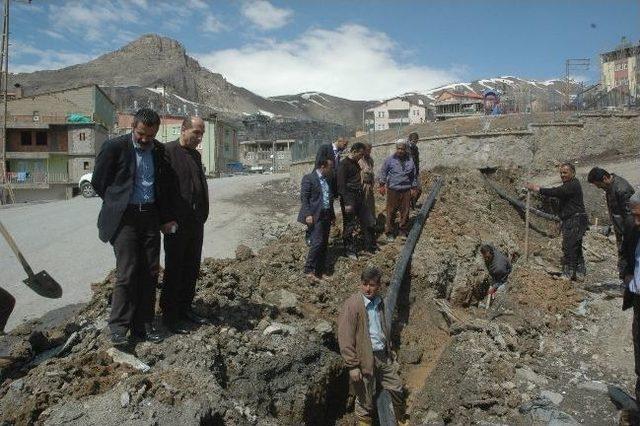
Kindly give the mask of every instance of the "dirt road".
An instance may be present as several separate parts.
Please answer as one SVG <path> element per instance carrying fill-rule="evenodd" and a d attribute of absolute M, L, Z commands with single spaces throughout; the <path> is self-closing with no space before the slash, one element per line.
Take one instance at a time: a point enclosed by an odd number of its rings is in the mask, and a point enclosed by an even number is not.
<path fill-rule="evenodd" d="M 38 317 L 51 310 L 88 301 L 91 295 L 89 283 L 101 281 L 115 265 L 114 256 L 110 245 L 101 243 L 97 236 L 96 221 L 101 202 L 99 198 L 87 199 L 77 197 L 71 200 L 36 204 L 27 204 L 0 209 L 0 220 L 7 226 L 34 269 L 38 271 L 45 269 L 63 286 L 64 294 L 60 300 L 50 300 L 39 297 L 21 282 L 26 276 L 4 240 L 0 241 L 0 285 L 13 294 L 17 301 L 15 310 L 7 325 L 9 330 L 25 320 Z M 243 243 L 255 249 L 263 244 L 263 230 L 291 221 L 295 199 L 282 192 L 274 194 L 274 184 L 288 178 L 288 175 L 251 175 L 209 180 L 211 214 L 205 227 L 204 256 L 217 258 L 232 257 L 237 245 Z M 277 203 L 264 203 L 267 198 L 276 199 Z"/>

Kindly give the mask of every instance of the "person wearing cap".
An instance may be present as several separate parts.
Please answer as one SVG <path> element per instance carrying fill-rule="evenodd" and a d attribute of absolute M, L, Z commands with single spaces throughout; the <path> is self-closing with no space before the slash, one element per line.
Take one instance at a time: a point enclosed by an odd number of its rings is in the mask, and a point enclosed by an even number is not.
<path fill-rule="evenodd" d="M 408 145 L 406 141 L 399 139 L 396 143 L 396 152 L 387 158 L 384 162 L 380 170 L 378 178 L 379 186 L 379 193 L 386 196 L 386 214 L 385 231 L 388 241 L 393 241 L 394 238 L 395 218 L 396 213 L 399 213 L 399 234 L 401 238 L 406 238 L 408 234 L 408 219 L 412 196 L 416 195 L 418 189 L 417 172 L 413 159 L 408 153 Z"/>
<path fill-rule="evenodd" d="M 588 182 L 605 191 L 605 196 L 610 219 L 616 239 L 618 251 L 618 269 L 620 278 L 623 278 L 623 272 L 625 268 L 625 257 L 623 253 L 624 241 L 625 236 L 633 227 L 633 218 L 630 211 L 629 200 L 635 191 L 628 181 L 621 177 L 610 173 L 603 169 L 595 166 L 588 174 Z"/>

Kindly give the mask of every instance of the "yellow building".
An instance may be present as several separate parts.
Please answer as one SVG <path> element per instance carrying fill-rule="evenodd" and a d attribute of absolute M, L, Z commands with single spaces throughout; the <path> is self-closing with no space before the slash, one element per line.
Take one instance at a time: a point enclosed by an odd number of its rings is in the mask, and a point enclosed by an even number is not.
<path fill-rule="evenodd" d="M 619 105 L 634 103 L 640 95 L 640 71 L 638 68 L 638 63 L 640 59 L 640 43 L 633 45 L 624 42 L 620 47 L 612 51 L 607 52 L 600 55 L 601 67 L 601 83 L 603 88 L 608 92 L 616 92 Z"/>

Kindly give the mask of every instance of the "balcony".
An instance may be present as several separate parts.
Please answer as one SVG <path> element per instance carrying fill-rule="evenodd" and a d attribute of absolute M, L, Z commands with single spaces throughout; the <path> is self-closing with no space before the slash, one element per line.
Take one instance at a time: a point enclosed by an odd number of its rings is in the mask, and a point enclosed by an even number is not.
<path fill-rule="evenodd" d="M 32 172 L 7 172 L 7 180 L 14 189 L 46 189 L 52 184 L 69 184 L 69 177 L 68 173 L 55 172 L 51 173 L 30 171 Z"/>

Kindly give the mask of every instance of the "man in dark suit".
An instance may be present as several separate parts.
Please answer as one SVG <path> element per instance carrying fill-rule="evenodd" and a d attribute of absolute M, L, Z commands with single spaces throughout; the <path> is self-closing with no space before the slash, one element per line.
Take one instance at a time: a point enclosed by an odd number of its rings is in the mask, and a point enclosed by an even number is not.
<path fill-rule="evenodd" d="M 345 137 L 339 137 L 334 143 L 330 144 L 324 144 L 320 146 L 316 154 L 316 163 L 321 160 L 332 160 L 334 169 L 334 172 L 337 171 L 341 156 L 348 144 L 348 139 Z"/>
<path fill-rule="evenodd" d="M 191 306 L 195 293 L 196 282 L 200 269 L 204 229 L 209 212 L 208 186 L 204 172 L 200 153 L 195 148 L 201 143 L 205 130 L 205 122 L 197 116 L 183 120 L 180 138 L 166 144 L 167 156 L 176 177 L 177 188 L 172 193 L 172 208 L 176 215 L 178 225 L 176 233 L 164 235 L 165 267 L 160 303 L 163 313 L 163 323 L 172 331 L 182 333 L 187 330 L 182 323 L 184 320 L 203 325 L 207 320 L 193 312 Z"/>
<path fill-rule="evenodd" d="M 91 184 L 103 201 L 98 219 L 99 238 L 112 244 L 116 259 L 117 280 L 113 291 L 109 323 L 112 343 L 117 346 L 126 344 L 128 330 L 133 338 L 158 342 L 163 338 L 153 327 L 155 312 L 155 292 L 159 270 L 160 230 L 164 233 L 170 232 L 177 225 L 168 199 L 172 184 L 172 173 L 166 158 L 164 145 L 154 139 L 160 124 L 159 115 L 150 109 L 141 109 L 135 113 L 131 133 L 106 141 L 97 156 Z"/>
<path fill-rule="evenodd" d="M 309 280 L 314 283 L 321 279 L 326 265 L 326 257 L 330 228 L 335 219 L 335 214 L 333 208 L 333 195 L 330 182 L 333 171 L 333 162 L 329 159 L 316 161 L 315 170 L 304 176 L 301 182 L 301 207 L 298 217 L 299 222 L 307 225 L 309 231 L 311 242 L 304 268 L 304 272 Z"/>

